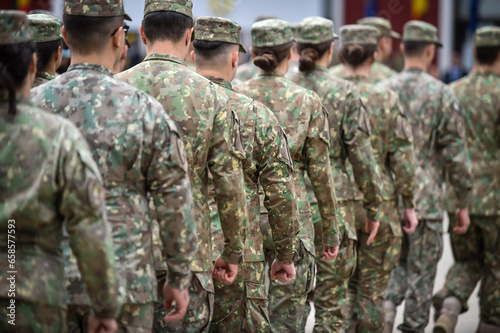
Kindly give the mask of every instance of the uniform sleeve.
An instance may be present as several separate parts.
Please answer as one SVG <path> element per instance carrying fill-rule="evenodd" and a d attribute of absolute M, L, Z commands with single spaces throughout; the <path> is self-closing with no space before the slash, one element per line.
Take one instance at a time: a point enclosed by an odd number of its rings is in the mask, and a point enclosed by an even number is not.
<path fill-rule="evenodd" d="M 345 105 L 344 120 L 342 126 L 342 139 L 351 164 L 355 180 L 357 186 L 363 194 L 363 205 L 368 219 L 378 222 L 379 218 L 381 199 L 381 190 L 380 186 L 381 182 L 380 172 L 373 153 L 370 136 L 371 132 L 368 116 L 366 110 L 361 101 L 359 94 L 356 90 L 350 90 L 346 97 Z"/>
<path fill-rule="evenodd" d="M 329 144 L 330 138 L 327 114 L 318 95 L 314 93 L 305 97 L 303 104 L 311 108 L 312 113 L 304 149 L 306 160 L 308 175 L 311 181 L 315 195 L 317 199 L 320 213 L 322 219 L 323 243 L 326 246 L 338 246 L 340 242 L 338 227 L 338 221 L 335 214 L 336 210 L 336 200 L 333 176 L 331 172 L 329 156 Z"/>
<path fill-rule="evenodd" d="M 98 168 L 92 158 L 85 141 L 78 130 L 68 123 L 61 134 L 62 144 L 58 167 L 58 178 L 62 186 L 62 194 L 60 208 L 60 213 L 64 215 L 71 248 L 78 262 L 78 266 L 90 300 L 92 310 L 97 318 L 116 318 L 119 310 L 118 283 L 116 274 L 112 239 L 110 227 L 106 219 L 104 193 Z"/>
<path fill-rule="evenodd" d="M 220 256 L 230 263 L 235 264 L 241 262 L 244 241 L 248 219 L 246 207 L 242 162 L 244 158 L 244 151 L 239 130 L 239 122 L 236 113 L 231 111 L 226 95 L 217 88 L 213 93 L 215 115 L 213 133 L 208 154 L 208 166 L 213 178 L 215 189 L 215 196 L 224 238 L 224 248 Z"/>
<path fill-rule="evenodd" d="M 465 125 L 464 118 L 459 107 L 458 102 L 454 94 L 449 87 L 445 87 L 442 96 L 442 105 L 443 115 L 438 126 L 436 138 L 437 149 L 441 150 L 443 161 L 445 164 L 445 168 L 449 174 L 450 183 L 452 184 L 458 201 L 457 203 L 460 208 L 468 207 L 470 200 L 470 195 L 472 187 L 472 181 L 471 167 L 466 145 L 465 134 Z"/>
<path fill-rule="evenodd" d="M 184 146 L 178 134 L 174 123 L 166 114 L 160 104 L 151 107 L 156 108 L 153 131 L 150 142 L 145 142 L 144 146 L 152 146 L 150 157 L 147 159 L 148 163 L 146 175 L 148 190 L 156 212 L 160 235 L 168 268 L 168 278 L 167 283 L 171 286 L 178 289 L 186 289 L 190 285 L 191 277 L 190 264 L 197 249 L 197 240 L 196 227 L 193 215 L 193 197 L 189 179 L 187 161 Z"/>
<path fill-rule="evenodd" d="M 395 94 L 391 94 L 391 115 L 392 119 L 390 127 L 389 137 L 388 158 L 390 167 L 394 174 L 396 189 L 397 193 L 402 196 L 403 203 L 405 208 L 414 208 L 415 204 L 414 200 L 415 180 L 414 151 L 412 133 L 411 127 L 403 111 L 398 98 Z"/>
<path fill-rule="evenodd" d="M 295 250 L 295 237 L 299 231 L 297 199 L 295 193 L 293 182 L 293 164 L 290 155 L 286 136 L 274 115 L 271 111 L 267 112 L 260 110 L 253 113 L 257 115 L 256 128 L 256 144 L 254 150 L 254 159 L 259 163 L 259 180 L 265 194 L 264 204 L 269 214 L 269 221 L 277 254 L 276 259 L 282 263 L 289 264 L 293 262 L 293 254 Z"/>

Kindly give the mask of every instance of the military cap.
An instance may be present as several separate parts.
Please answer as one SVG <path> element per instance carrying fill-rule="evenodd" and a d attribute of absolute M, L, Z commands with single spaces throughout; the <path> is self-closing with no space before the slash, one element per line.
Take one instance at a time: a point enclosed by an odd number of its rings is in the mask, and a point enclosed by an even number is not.
<path fill-rule="evenodd" d="M 396 38 L 400 39 L 401 35 L 398 33 L 392 30 L 392 26 L 390 21 L 384 18 L 378 17 L 367 17 L 357 20 L 357 24 L 363 25 L 367 25 L 375 27 L 378 31 L 378 35 L 379 37 L 388 35 L 394 38 Z"/>
<path fill-rule="evenodd" d="M 61 29 L 61 21 L 56 17 L 51 15 L 41 14 L 29 14 L 28 19 L 32 34 L 33 40 L 36 42 L 45 42 L 54 41 L 62 38 Z"/>
<path fill-rule="evenodd" d="M 27 14 L 31 15 L 29 14 L 44 14 L 56 17 L 54 13 L 50 11 L 46 10 L 38 9 L 34 9 L 36 10 L 32 10 Z"/>
<path fill-rule="evenodd" d="M 251 34 L 252 46 L 257 47 L 270 47 L 282 45 L 290 42 L 294 40 L 291 27 L 289 23 L 283 20 L 279 19 L 269 19 L 254 23 L 251 28 Z"/>
<path fill-rule="evenodd" d="M 488 26 L 477 29 L 474 34 L 474 47 L 479 47 L 500 46 L 500 27 L 494 26 Z"/>
<path fill-rule="evenodd" d="M 69 15 L 78 16 L 101 17 L 114 17 L 123 15 L 126 20 L 132 21 L 129 15 L 124 12 L 123 0 L 64 0 L 64 13 Z"/>
<path fill-rule="evenodd" d="M 144 16 L 152 12 L 170 11 L 179 13 L 187 16 L 193 18 L 192 10 L 193 6 L 192 0 L 146 0 L 144 10 Z"/>
<path fill-rule="evenodd" d="M 31 33 L 28 21 L 27 16 L 24 12 L 15 10 L 0 10 L 0 45 L 6 45 L 17 44 L 32 41 Z"/>
<path fill-rule="evenodd" d="M 240 47 L 240 52 L 247 53 L 241 42 L 240 37 L 241 26 L 235 22 L 226 18 L 216 17 L 206 17 L 201 17 L 196 20 L 195 29 L 195 39 L 197 40 L 222 42 L 236 44 Z"/>
<path fill-rule="evenodd" d="M 343 45 L 349 45 L 353 44 L 362 45 L 377 45 L 378 30 L 370 25 L 345 25 L 340 28 L 340 32 L 341 40 Z"/>
<path fill-rule="evenodd" d="M 300 43 L 315 44 L 319 44 L 325 42 L 331 41 L 338 37 L 333 30 L 333 21 L 325 18 L 315 16 L 317 17 L 308 17 L 299 22 L 298 24 L 294 25 L 293 30 L 295 31 L 294 36 L 295 40 Z"/>
<path fill-rule="evenodd" d="M 403 42 L 427 42 L 435 44 L 441 48 L 442 44 L 439 40 L 437 34 L 437 28 L 433 25 L 429 23 L 421 21 L 414 20 L 407 22 L 404 26 L 403 36 L 402 38 Z"/>

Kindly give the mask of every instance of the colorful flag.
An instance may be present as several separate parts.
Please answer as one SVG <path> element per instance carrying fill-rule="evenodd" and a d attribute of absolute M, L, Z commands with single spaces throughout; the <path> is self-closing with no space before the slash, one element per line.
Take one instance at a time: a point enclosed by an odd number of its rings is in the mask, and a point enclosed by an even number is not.
<path fill-rule="evenodd" d="M 31 0 L 17 0 L 16 6 L 17 10 L 21 10 L 27 12 L 29 12 L 31 9 Z"/>
<path fill-rule="evenodd" d="M 416 20 L 421 20 L 424 15 L 426 14 L 429 9 L 429 1 L 427 0 L 411 0 L 412 4 L 411 11 L 411 19 Z"/>
<path fill-rule="evenodd" d="M 369 17 L 378 16 L 378 0 L 365 0 L 364 13 L 364 17 Z"/>

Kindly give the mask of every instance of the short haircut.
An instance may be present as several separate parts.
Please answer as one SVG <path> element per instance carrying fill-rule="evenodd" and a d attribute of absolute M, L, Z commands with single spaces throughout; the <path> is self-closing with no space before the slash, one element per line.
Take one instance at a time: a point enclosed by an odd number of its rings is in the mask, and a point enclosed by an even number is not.
<path fill-rule="evenodd" d="M 193 28 L 193 19 L 186 15 L 170 11 L 162 11 L 160 12 L 153 12 L 149 13 L 143 18 L 142 25 L 146 37 L 149 42 L 154 43 L 157 41 L 163 41 L 168 40 L 174 42 L 179 42 L 183 37 L 188 29 Z"/>
<path fill-rule="evenodd" d="M 500 52 L 500 46 L 483 46 L 479 47 L 475 47 L 475 56 L 478 63 L 482 65 L 493 65 L 497 59 Z"/>
<path fill-rule="evenodd" d="M 38 61 L 37 62 L 37 71 L 40 72 L 46 71 L 46 69 L 55 52 L 59 49 L 59 47 L 63 48 L 63 39 L 61 38 L 53 41 L 43 42 L 39 42 L 35 44 Z"/>
<path fill-rule="evenodd" d="M 426 47 L 432 44 L 432 43 L 427 42 L 423 41 L 406 41 L 404 42 L 403 43 L 405 56 L 410 57 L 420 57 L 424 52 Z"/>
<path fill-rule="evenodd" d="M 193 40 L 193 46 L 195 54 L 195 58 L 197 63 L 202 66 L 209 65 L 217 66 L 221 66 L 225 65 L 228 60 L 229 54 L 238 47 L 239 49 L 239 45 L 225 42 L 215 41 Z"/>
<path fill-rule="evenodd" d="M 72 49 L 81 54 L 86 55 L 102 50 L 110 38 L 114 30 L 122 25 L 124 20 L 124 16 L 108 17 L 98 17 L 78 16 L 63 14 L 63 21 L 64 25 Z"/>

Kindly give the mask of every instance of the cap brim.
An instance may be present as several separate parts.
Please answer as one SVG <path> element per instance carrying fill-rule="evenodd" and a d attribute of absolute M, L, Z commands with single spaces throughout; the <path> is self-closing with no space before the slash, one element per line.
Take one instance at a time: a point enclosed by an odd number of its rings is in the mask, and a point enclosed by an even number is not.
<path fill-rule="evenodd" d="M 131 17 L 129 15 L 125 13 L 124 14 L 124 19 L 128 21 L 132 21 Z"/>
<path fill-rule="evenodd" d="M 240 53 L 244 53 L 246 54 L 247 52 L 243 45 L 241 44 L 239 44 L 239 51 Z"/>
<path fill-rule="evenodd" d="M 390 32 L 390 36 L 393 38 L 401 39 L 401 35 L 400 34 L 396 32 L 391 30 Z"/>

